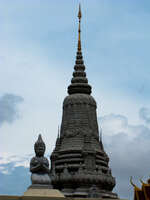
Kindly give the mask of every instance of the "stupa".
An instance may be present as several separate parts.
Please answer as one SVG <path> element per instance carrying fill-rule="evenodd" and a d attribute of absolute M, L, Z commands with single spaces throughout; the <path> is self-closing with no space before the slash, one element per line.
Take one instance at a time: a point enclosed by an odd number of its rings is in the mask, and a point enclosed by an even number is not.
<path fill-rule="evenodd" d="M 91 96 L 92 88 L 88 83 L 88 80 L 86 76 L 85 67 L 82 54 L 81 47 L 81 30 L 80 26 L 81 20 L 81 9 L 79 4 L 79 9 L 78 16 L 79 20 L 78 37 L 78 42 L 76 59 L 74 68 L 73 77 L 71 80 L 71 84 L 68 87 L 68 96 L 64 99 L 63 106 L 63 112 L 60 133 L 57 138 L 56 145 L 50 157 L 51 161 L 51 178 L 53 187 L 60 190 L 67 197 L 82 197 L 86 198 L 90 197 L 117 198 L 117 194 L 113 193 L 112 191 L 115 185 L 115 178 L 111 175 L 111 170 L 108 165 L 109 161 L 109 157 L 104 150 L 103 144 L 101 139 L 99 136 L 99 132 L 97 119 L 97 115 L 96 111 L 97 107 L 95 99 Z"/>

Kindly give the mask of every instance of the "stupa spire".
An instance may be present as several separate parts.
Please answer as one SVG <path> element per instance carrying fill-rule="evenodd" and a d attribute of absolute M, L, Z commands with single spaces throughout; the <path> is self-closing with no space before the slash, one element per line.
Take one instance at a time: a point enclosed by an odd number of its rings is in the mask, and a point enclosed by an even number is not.
<path fill-rule="evenodd" d="M 82 54 L 81 47 L 81 7 L 79 4 L 79 9 L 78 16 L 79 20 L 78 35 L 78 42 L 76 59 L 74 68 L 73 77 L 69 86 L 68 91 L 69 95 L 64 98 L 63 105 L 63 110 L 61 126 L 60 131 L 60 135 L 59 139 L 57 139 L 55 148 L 51 156 L 51 170 L 55 175 L 52 180 L 53 187 L 62 191 L 65 196 L 70 197 L 88 198 L 97 197 L 103 197 L 113 199 L 117 198 L 116 194 L 111 191 L 115 185 L 115 178 L 111 175 L 111 170 L 108 165 L 109 159 L 103 148 L 102 139 L 99 138 L 97 115 L 96 110 L 97 108 L 95 99 L 91 96 L 91 87 L 88 83 L 88 79 L 86 78 L 85 67 Z"/>
<path fill-rule="evenodd" d="M 79 8 L 78 15 L 79 21 L 78 34 L 78 51 L 81 51 L 81 31 L 80 24 L 82 15 L 81 10 L 81 6 L 79 3 Z"/>
<path fill-rule="evenodd" d="M 68 88 L 68 93 L 71 94 L 80 93 L 87 94 L 91 94 L 91 87 L 88 83 L 88 79 L 86 78 L 85 67 L 82 54 L 81 47 L 81 19 L 82 15 L 81 10 L 81 6 L 79 3 L 78 20 L 79 18 L 78 33 L 78 41 L 77 52 L 75 64 L 74 68 L 73 77 L 71 81 L 71 85 Z"/>

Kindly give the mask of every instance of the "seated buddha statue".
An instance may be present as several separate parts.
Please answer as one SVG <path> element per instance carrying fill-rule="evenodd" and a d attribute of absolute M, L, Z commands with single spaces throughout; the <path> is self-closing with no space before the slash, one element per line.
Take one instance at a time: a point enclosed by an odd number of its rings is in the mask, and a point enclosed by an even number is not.
<path fill-rule="evenodd" d="M 46 147 L 45 144 L 42 139 L 41 134 L 40 136 L 39 134 L 38 139 L 35 143 L 34 148 L 36 156 L 31 159 L 30 166 L 30 172 L 32 173 L 31 176 L 32 186 L 41 185 L 51 185 L 51 180 L 49 175 L 50 171 L 49 168 L 49 164 L 48 160 L 44 155 Z"/>

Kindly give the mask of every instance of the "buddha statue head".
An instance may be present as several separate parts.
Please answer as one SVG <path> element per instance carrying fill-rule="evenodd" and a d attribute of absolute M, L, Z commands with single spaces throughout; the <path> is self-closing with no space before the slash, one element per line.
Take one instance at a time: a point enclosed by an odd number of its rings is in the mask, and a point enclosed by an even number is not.
<path fill-rule="evenodd" d="M 38 139 L 35 143 L 34 147 L 35 153 L 37 157 L 41 157 L 45 155 L 44 154 L 46 149 L 45 143 L 43 142 L 41 134 L 39 134 Z"/>

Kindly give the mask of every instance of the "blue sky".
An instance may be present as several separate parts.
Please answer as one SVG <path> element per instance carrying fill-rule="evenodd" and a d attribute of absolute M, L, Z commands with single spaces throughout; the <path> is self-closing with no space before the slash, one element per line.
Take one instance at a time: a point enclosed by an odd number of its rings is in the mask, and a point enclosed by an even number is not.
<path fill-rule="evenodd" d="M 0 0 L 0 72 L 1 76 L 0 87 L 0 130 L 1 134 L 0 147 L 1 145 L 0 154 L 1 172 L 5 171 L 2 165 L 13 162 L 12 156 L 25 156 L 29 154 L 33 154 L 33 145 L 36 140 L 39 133 L 41 133 L 46 143 L 47 149 L 46 154 L 50 154 L 55 144 L 58 126 L 61 122 L 63 98 L 67 95 L 67 87 L 70 83 L 76 54 L 78 21 L 77 16 L 79 0 L 65 0 L 61 1 L 57 0 L 31 0 L 15 0 L 11 1 L 5 0 Z M 81 25 L 82 31 L 82 50 L 86 67 L 87 76 L 90 84 L 92 85 L 92 94 L 97 102 L 98 108 L 97 112 L 99 121 L 99 125 L 103 127 L 103 137 L 105 149 L 110 157 L 110 163 L 117 180 L 117 185 L 116 190 L 121 197 L 129 197 L 128 188 L 132 194 L 132 188 L 128 186 L 129 182 L 129 176 L 132 175 L 137 179 L 142 177 L 147 178 L 149 174 L 150 161 L 147 160 L 150 150 L 148 142 L 150 138 L 150 107 L 149 103 L 150 95 L 150 61 L 149 57 L 150 45 L 150 2 L 147 0 L 142 1 L 138 0 L 129 1 L 111 0 L 81 0 L 82 16 L 82 21 Z M 27 167 L 26 161 L 20 160 L 21 166 Z M 0 193 L 4 192 L 0 188 Z"/>

